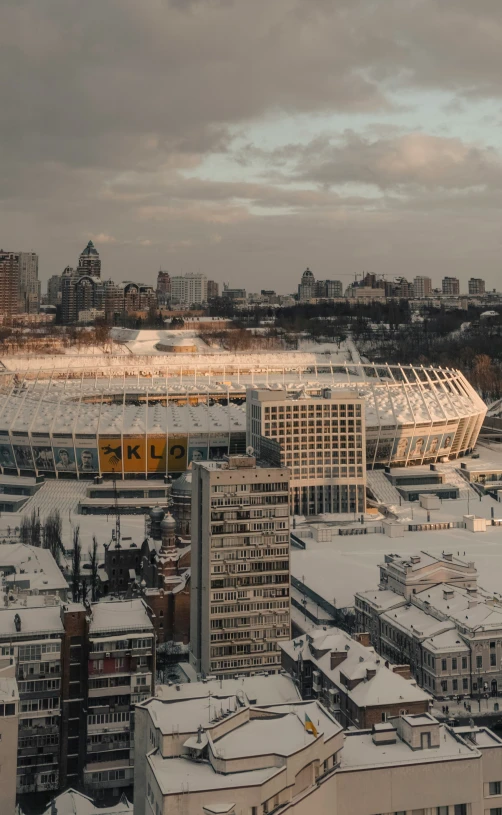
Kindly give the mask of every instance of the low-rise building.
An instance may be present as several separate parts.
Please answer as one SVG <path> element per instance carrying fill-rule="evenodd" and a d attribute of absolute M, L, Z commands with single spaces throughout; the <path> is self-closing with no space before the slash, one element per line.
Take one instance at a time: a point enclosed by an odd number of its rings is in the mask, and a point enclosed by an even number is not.
<path fill-rule="evenodd" d="M 502 603 L 477 585 L 477 574 L 474 563 L 466 562 L 447 553 L 438 558 L 422 551 L 419 555 L 404 558 L 390 554 L 380 566 L 380 587 L 376 590 L 357 593 L 355 597 L 357 631 L 369 631 L 373 645 L 384 658 L 394 663 L 409 663 L 413 675 L 420 686 L 433 695 L 441 698 L 474 694 L 498 696 L 502 691 Z"/>
<path fill-rule="evenodd" d="M 183 692 L 172 688 L 169 700 L 151 699 L 138 706 L 136 724 L 136 774 L 134 815 L 167 815 L 172 812 L 182 812 L 186 815 L 266 815 L 276 810 L 294 815 L 329 815 L 376 815 L 482 815 L 496 813 L 502 801 L 502 740 L 485 728 L 452 728 L 440 723 L 427 712 L 393 717 L 370 728 L 344 731 L 326 708 L 317 701 L 281 703 L 268 698 L 265 704 L 251 703 L 244 692 L 231 695 L 223 688 L 213 694 L 176 699 Z"/>
<path fill-rule="evenodd" d="M 314 629 L 305 635 L 282 645 L 283 657 L 283 666 L 297 682 L 303 698 L 316 698 L 331 711 L 344 727 L 366 728 L 384 721 L 391 716 L 402 715 L 406 713 L 425 713 L 429 711 L 431 698 L 412 679 L 408 665 L 389 666 L 370 644 L 368 634 L 356 634 L 353 638 L 338 628 L 323 630 Z"/>

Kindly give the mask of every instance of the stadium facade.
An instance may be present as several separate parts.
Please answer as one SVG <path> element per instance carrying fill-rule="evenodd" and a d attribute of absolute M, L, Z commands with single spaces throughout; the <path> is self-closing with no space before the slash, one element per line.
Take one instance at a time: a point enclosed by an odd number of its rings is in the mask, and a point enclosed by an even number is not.
<path fill-rule="evenodd" d="M 100 367 L 99 360 L 52 357 L 50 367 L 40 367 L 40 361 L 27 359 L 15 369 L 0 372 L 0 466 L 4 474 L 88 479 L 98 475 L 124 477 L 151 477 L 184 471 L 192 460 L 221 459 L 226 453 L 244 452 L 246 445 L 246 389 L 253 384 L 292 393 L 299 389 L 317 396 L 326 388 L 354 389 L 364 400 L 366 467 L 403 466 L 433 463 L 449 458 L 458 458 L 473 450 L 486 413 L 486 406 L 460 371 L 444 368 L 324 362 L 310 353 L 178 356 L 174 364 L 161 357 L 134 358 L 110 357 Z"/>

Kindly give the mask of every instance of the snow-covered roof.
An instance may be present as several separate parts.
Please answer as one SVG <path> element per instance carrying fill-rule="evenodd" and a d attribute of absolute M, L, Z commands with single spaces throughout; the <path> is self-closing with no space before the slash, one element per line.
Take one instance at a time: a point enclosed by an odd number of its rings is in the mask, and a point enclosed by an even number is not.
<path fill-rule="evenodd" d="M 446 726 L 439 724 L 439 743 L 434 747 L 416 750 L 411 748 L 407 743 L 398 736 L 395 743 L 376 744 L 373 740 L 371 731 L 347 731 L 340 761 L 340 771 L 351 770 L 357 768 L 400 765 L 408 763 L 412 764 L 438 762 L 450 760 L 460 760 L 478 755 L 476 748 L 456 738 Z"/>
<path fill-rule="evenodd" d="M 191 682 L 178 685 L 156 685 L 156 698 L 167 702 L 205 698 L 209 696 L 223 698 L 235 695 L 245 699 L 250 704 L 256 704 L 262 707 L 298 701 L 300 697 L 296 686 L 289 676 L 283 674 L 245 676 L 238 678 L 209 679 L 201 682 Z"/>
<path fill-rule="evenodd" d="M 166 760 L 160 754 L 156 753 L 148 756 L 148 762 L 159 786 L 164 795 L 176 795 L 189 789 L 191 793 L 204 791 L 219 790 L 231 790 L 235 788 L 260 786 L 284 769 L 275 767 L 224 774 L 215 771 L 210 763 L 204 762 L 196 763 L 183 757 Z"/>
<path fill-rule="evenodd" d="M 311 630 L 309 634 L 285 643 L 281 643 L 281 648 L 293 659 L 297 659 L 300 652 L 304 661 L 309 660 L 335 685 L 340 689 L 360 708 L 372 706 L 395 704 L 399 703 L 426 702 L 429 698 L 426 692 L 419 688 L 414 680 L 409 680 L 385 666 L 384 659 L 377 654 L 373 647 L 366 647 L 338 628 L 324 630 Z M 331 668 L 331 652 L 346 654 L 345 658 L 336 667 Z M 341 679 L 341 674 L 349 680 L 361 680 L 350 690 Z"/>
<path fill-rule="evenodd" d="M 174 359 L 154 357 L 129 357 L 104 355 L 101 368 L 96 356 L 17 357 L 3 360 L 6 370 L 0 378 L 0 427 L 20 432 L 27 429 L 37 432 L 55 427 L 95 428 L 99 419 L 100 433 L 124 408 L 121 397 L 137 394 L 138 402 L 168 394 L 172 400 L 184 394 L 230 395 L 244 398 L 247 386 L 257 385 L 295 391 L 302 382 L 308 392 L 318 392 L 325 387 L 341 390 L 354 387 L 365 400 L 366 423 L 369 428 L 394 429 L 399 425 L 424 434 L 424 428 L 440 423 L 444 425 L 467 416 L 485 415 L 486 406 L 461 373 L 451 369 L 345 363 L 338 362 L 329 355 L 295 352 L 259 352 L 261 353 L 176 354 Z M 453 423 L 451 428 L 443 427 L 441 433 L 455 432 Z M 125 411 L 137 406 L 125 403 Z"/>
<path fill-rule="evenodd" d="M 148 615 L 146 607 L 141 599 L 127 600 L 101 601 L 91 605 L 92 616 L 90 627 L 90 635 L 93 636 L 102 633 L 114 633 L 121 632 L 125 633 L 135 631 L 153 632 L 153 625 Z"/>
<path fill-rule="evenodd" d="M 60 592 L 66 592 L 68 585 L 57 564 L 49 550 L 20 543 L 0 545 L 0 572 L 4 572 L 3 580 L 6 588 L 12 587 L 17 585 L 30 591 L 37 590 L 41 593 Z"/>
<path fill-rule="evenodd" d="M 233 759 L 272 754 L 280 756 L 289 756 L 304 748 L 306 743 L 305 719 L 307 715 L 313 723 L 319 734 L 325 741 L 340 732 L 341 726 L 320 706 L 315 702 L 305 704 L 268 708 L 268 712 L 277 714 L 277 718 L 252 718 L 243 725 L 232 730 L 215 741 L 216 754 L 225 759 Z"/>
<path fill-rule="evenodd" d="M 27 608 L 21 607 L 0 609 L 0 637 L 25 638 L 27 634 L 62 634 L 64 630 L 59 606 L 43 606 L 45 607 Z M 15 620 L 17 615 L 20 620 L 20 628 L 18 632 Z"/>
<path fill-rule="evenodd" d="M 91 798 L 71 788 L 70 788 L 53 799 L 45 811 L 44 815 L 133 815 L 133 805 L 124 796 L 119 803 L 102 807 L 98 807 Z"/>

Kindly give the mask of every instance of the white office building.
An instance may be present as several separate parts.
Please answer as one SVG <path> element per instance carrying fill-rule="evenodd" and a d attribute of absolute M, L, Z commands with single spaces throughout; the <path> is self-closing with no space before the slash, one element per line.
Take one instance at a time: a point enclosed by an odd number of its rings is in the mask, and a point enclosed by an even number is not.
<path fill-rule="evenodd" d="M 364 399 L 357 391 L 324 388 L 312 393 L 300 386 L 296 392 L 279 387 L 272 388 L 255 387 L 248 389 L 246 402 L 247 418 L 247 444 L 252 446 L 257 453 L 279 465 L 290 469 L 290 509 L 293 514 L 313 515 L 324 513 L 360 513 L 365 511 L 366 462 L 365 445 Z"/>

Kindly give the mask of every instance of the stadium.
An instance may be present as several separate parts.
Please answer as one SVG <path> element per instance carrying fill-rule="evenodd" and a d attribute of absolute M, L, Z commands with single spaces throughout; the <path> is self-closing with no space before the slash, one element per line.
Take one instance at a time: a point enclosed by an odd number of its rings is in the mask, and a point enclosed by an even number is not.
<path fill-rule="evenodd" d="M 11 358 L 12 368 L 5 359 L 0 374 L 0 467 L 5 475 L 90 479 L 98 475 L 122 478 L 155 477 L 184 471 L 192 460 L 221 459 L 226 453 L 243 452 L 246 447 L 245 389 L 252 385 L 318 394 L 325 388 L 353 389 L 365 398 L 366 455 L 368 468 L 425 464 L 461 457 L 473 449 L 486 413 L 486 406 L 460 371 L 451 369 L 334 361 L 331 355 L 298 352 L 190 354 L 140 357 L 117 355 L 84 358 L 67 356 Z"/>

